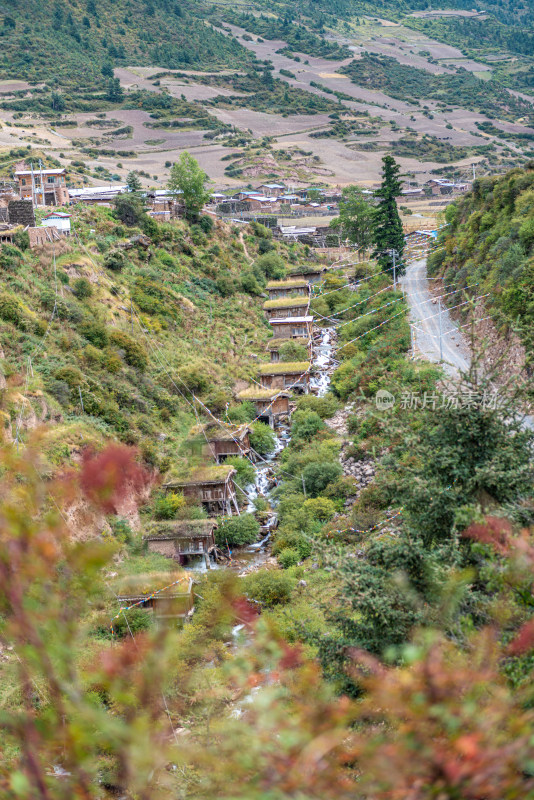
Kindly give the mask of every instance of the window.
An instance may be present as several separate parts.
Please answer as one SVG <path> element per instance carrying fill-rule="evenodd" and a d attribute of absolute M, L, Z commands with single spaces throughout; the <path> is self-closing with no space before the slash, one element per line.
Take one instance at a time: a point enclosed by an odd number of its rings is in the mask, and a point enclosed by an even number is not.
<path fill-rule="evenodd" d="M 21 180 L 21 185 L 25 186 L 26 184 L 26 180 L 27 179 L 23 178 Z"/>
<path fill-rule="evenodd" d="M 292 328 L 291 330 L 291 334 L 293 338 L 300 337 L 304 337 L 308 334 L 307 333 L 305 328 Z"/>
<path fill-rule="evenodd" d="M 48 182 L 53 184 L 55 181 L 55 177 L 53 176 L 48 176 L 47 180 Z"/>

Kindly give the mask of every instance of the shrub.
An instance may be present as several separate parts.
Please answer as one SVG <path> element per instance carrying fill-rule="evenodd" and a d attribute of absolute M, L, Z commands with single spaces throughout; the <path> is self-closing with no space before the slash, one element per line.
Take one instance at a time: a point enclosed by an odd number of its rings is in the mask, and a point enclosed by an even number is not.
<path fill-rule="evenodd" d="M 19 301 L 13 296 L 3 291 L 0 295 L 0 317 L 4 320 L 12 323 L 18 326 L 24 315 L 23 309 Z"/>
<path fill-rule="evenodd" d="M 79 300 L 90 298 L 93 294 L 93 289 L 88 279 L 84 277 L 75 280 L 73 284 L 73 293 L 77 298 Z"/>
<path fill-rule="evenodd" d="M 147 353 L 143 346 L 136 341 L 127 333 L 119 331 L 112 331 L 110 339 L 113 344 L 124 352 L 124 357 L 127 364 L 142 371 L 146 368 L 148 361 Z"/>
<path fill-rule="evenodd" d="M 318 520 L 324 522 L 329 521 L 334 516 L 336 509 L 334 502 L 328 498 L 322 497 L 308 499 L 304 502 L 302 507 L 305 512 L 311 514 L 314 520 Z"/>
<path fill-rule="evenodd" d="M 132 634 L 149 629 L 153 623 L 153 617 L 150 612 L 140 608 L 134 608 L 121 614 L 113 623 L 113 630 L 116 637 L 121 638 L 130 635 L 130 630 Z"/>
<path fill-rule="evenodd" d="M 254 268 L 258 270 L 270 279 L 281 279 L 285 277 L 286 271 L 284 263 L 281 257 L 275 252 L 268 252 L 258 257 L 254 263 Z"/>
<path fill-rule="evenodd" d="M 264 606 L 269 607 L 288 602 L 294 587 L 294 579 L 287 572 L 279 571 L 265 571 L 246 576 L 243 581 L 246 594 L 252 599 Z"/>
<path fill-rule="evenodd" d="M 299 398 L 297 404 L 299 410 L 308 410 L 316 412 L 322 419 L 326 419 L 330 418 L 342 407 L 333 395 L 329 394 L 323 397 L 318 397 L 310 394 L 308 395 L 304 395 Z"/>
<path fill-rule="evenodd" d="M 241 288 L 243 292 L 256 296 L 262 293 L 262 288 L 258 282 L 253 272 L 247 271 L 241 277 Z"/>
<path fill-rule="evenodd" d="M 276 436 L 268 424 L 257 422 L 252 425 L 252 429 L 250 435 L 250 442 L 253 449 L 261 456 L 265 456 L 273 452 L 275 448 Z"/>
<path fill-rule="evenodd" d="M 72 389 L 78 388 L 80 386 L 84 383 L 84 377 L 80 369 L 72 365 L 66 365 L 58 370 L 55 375 L 55 380 L 64 382 Z"/>
<path fill-rule="evenodd" d="M 333 481 L 341 475 L 342 469 L 340 463 L 326 462 L 308 464 L 304 469 L 302 473 L 307 494 L 316 497 L 326 488 L 331 481 Z"/>
<path fill-rule="evenodd" d="M 153 506 L 154 511 L 154 515 L 157 520 L 170 520 L 175 519 L 178 511 L 185 506 L 185 500 L 182 494 L 172 493 L 160 495 L 155 498 Z"/>
<path fill-rule="evenodd" d="M 301 559 L 299 551 L 297 549 L 289 548 L 282 549 L 278 555 L 278 561 L 282 569 L 288 569 L 289 567 L 297 565 Z"/>
<path fill-rule="evenodd" d="M 198 224 L 202 230 L 206 235 L 210 234 L 214 226 L 214 221 L 212 217 L 206 215 L 202 216 Z"/>
<path fill-rule="evenodd" d="M 107 254 L 104 260 L 104 266 L 109 269 L 115 272 L 121 272 L 125 266 L 127 262 L 126 256 L 123 251 L 119 250 L 113 250 Z"/>
<path fill-rule="evenodd" d="M 219 523 L 219 526 L 215 533 L 215 538 L 218 545 L 223 548 L 227 546 L 231 548 L 251 544 L 257 541 L 260 531 L 260 527 L 259 523 L 252 514 L 243 514 L 240 516 L 235 516 L 223 518 Z"/>
<path fill-rule="evenodd" d="M 109 337 L 106 329 L 104 325 L 98 321 L 94 320 L 86 320 L 78 328 L 80 334 L 90 342 L 94 346 L 102 349 L 108 345 L 109 341 Z"/>
<path fill-rule="evenodd" d="M 282 362 L 293 362 L 306 361 L 308 358 L 308 351 L 306 347 L 293 341 L 291 341 L 283 344 L 280 348 L 280 358 Z"/>
<path fill-rule="evenodd" d="M 29 235 L 28 231 L 23 230 L 16 232 L 13 238 L 14 244 L 20 251 L 24 251 L 28 250 L 30 246 L 30 242 Z"/>
<path fill-rule="evenodd" d="M 234 457 L 227 458 L 225 463 L 233 466 L 237 470 L 236 483 L 242 488 L 255 482 L 256 474 L 254 467 L 248 459 L 236 456 Z"/>
<path fill-rule="evenodd" d="M 326 428 L 325 424 L 320 417 L 315 411 L 297 410 L 293 415 L 292 428 L 291 426 L 292 436 L 297 440 L 302 440 L 309 441 L 316 436 L 319 431 Z"/>
<path fill-rule="evenodd" d="M 126 225 L 131 227 L 138 225 L 143 221 L 145 214 L 143 203 L 140 198 L 132 194 L 126 195 L 123 194 L 116 197 L 114 201 L 114 214 L 116 218 Z"/>

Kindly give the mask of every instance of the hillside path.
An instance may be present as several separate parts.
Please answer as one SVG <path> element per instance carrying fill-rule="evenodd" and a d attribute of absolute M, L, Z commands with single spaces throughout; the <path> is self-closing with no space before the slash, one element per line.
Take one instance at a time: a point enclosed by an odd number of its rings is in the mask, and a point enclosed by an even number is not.
<path fill-rule="evenodd" d="M 434 363 L 440 362 L 440 324 L 439 305 L 431 303 L 434 298 L 429 289 L 426 258 L 409 263 L 405 275 L 401 277 L 399 282 L 404 289 L 410 308 L 416 347 L 423 357 Z M 452 376 L 456 376 L 461 371 L 467 371 L 470 363 L 470 353 L 464 337 L 446 307 L 442 304 L 441 320 L 443 363 L 445 371 Z"/>

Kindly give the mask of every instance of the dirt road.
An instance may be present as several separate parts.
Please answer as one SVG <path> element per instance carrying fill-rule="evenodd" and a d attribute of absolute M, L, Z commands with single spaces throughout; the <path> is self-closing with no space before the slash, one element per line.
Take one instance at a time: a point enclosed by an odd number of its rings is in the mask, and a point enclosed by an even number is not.
<path fill-rule="evenodd" d="M 410 263 L 405 274 L 399 281 L 404 288 L 411 311 L 416 348 L 429 361 L 440 362 L 440 325 L 441 327 L 441 349 L 444 369 L 449 375 L 453 376 L 469 368 L 470 358 L 469 350 L 461 332 L 442 303 L 440 316 L 438 303 L 432 304 L 433 297 L 429 289 L 429 281 L 427 277 L 426 259 L 420 259 Z"/>

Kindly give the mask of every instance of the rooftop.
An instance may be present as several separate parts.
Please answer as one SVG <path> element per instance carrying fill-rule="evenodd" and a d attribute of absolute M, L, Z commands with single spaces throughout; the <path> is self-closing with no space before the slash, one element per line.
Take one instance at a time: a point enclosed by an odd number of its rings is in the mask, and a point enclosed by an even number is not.
<path fill-rule="evenodd" d="M 271 281 L 269 281 L 266 286 L 267 290 L 276 289 L 287 289 L 308 288 L 308 282 L 304 279 L 298 279 L 294 279 Z"/>
<path fill-rule="evenodd" d="M 302 296 L 300 297 L 295 297 L 279 298 L 266 301 L 263 305 L 263 310 L 282 309 L 286 309 L 298 307 L 299 308 L 307 308 L 310 302 L 308 296 Z"/>
<path fill-rule="evenodd" d="M 241 441 L 250 431 L 249 425 L 241 425 L 239 426 L 226 424 L 222 422 L 216 425 L 208 423 L 207 425 L 197 425 L 192 428 L 190 434 L 205 436 L 210 441 L 232 441 L 236 440 Z"/>
<path fill-rule="evenodd" d="M 308 372 L 311 366 L 310 362 L 304 361 L 306 362 L 276 362 L 264 363 L 259 365 L 259 375 L 274 375 L 297 374 L 302 374 Z"/>
<path fill-rule="evenodd" d="M 226 482 L 226 480 L 232 477 L 236 474 L 235 468 L 230 465 L 222 464 L 224 465 L 208 465 L 198 468 L 193 468 L 186 476 L 179 478 L 173 478 L 164 484 L 164 488 L 178 488 L 186 486 L 211 483 L 218 484 Z"/>
<path fill-rule="evenodd" d="M 213 531 L 218 526 L 216 520 L 210 519 L 202 519 L 200 520 L 184 520 L 178 521 L 156 522 L 152 523 L 147 526 L 147 534 L 143 538 L 148 541 L 152 540 L 188 538 L 195 537 L 209 537 Z"/>
<path fill-rule="evenodd" d="M 300 323 L 302 324 L 309 323 L 313 323 L 313 316 L 308 315 L 300 317 L 278 318 L 271 317 L 269 320 L 269 324 L 273 325 L 278 324 Z"/>
<path fill-rule="evenodd" d="M 283 391 L 256 386 L 252 386 L 242 391 L 237 395 L 240 400 L 245 401 L 249 400 L 252 401 L 259 400 L 270 401 L 274 400 L 278 397 L 284 397 L 289 398 L 291 394 L 287 391 Z"/>
<path fill-rule="evenodd" d="M 291 271 L 290 275 L 296 277 L 300 275 L 314 274 L 318 274 L 326 270 L 325 265 L 314 265 L 310 264 L 300 267 L 297 269 Z"/>
<path fill-rule="evenodd" d="M 33 170 L 25 170 L 15 171 L 15 176 L 31 176 L 32 174 L 37 177 L 41 173 L 48 175 L 60 175 L 65 174 L 66 170 L 64 168 L 60 169 L 50 169 L 45 167 L 41 168 L 40 167 Z"/>

